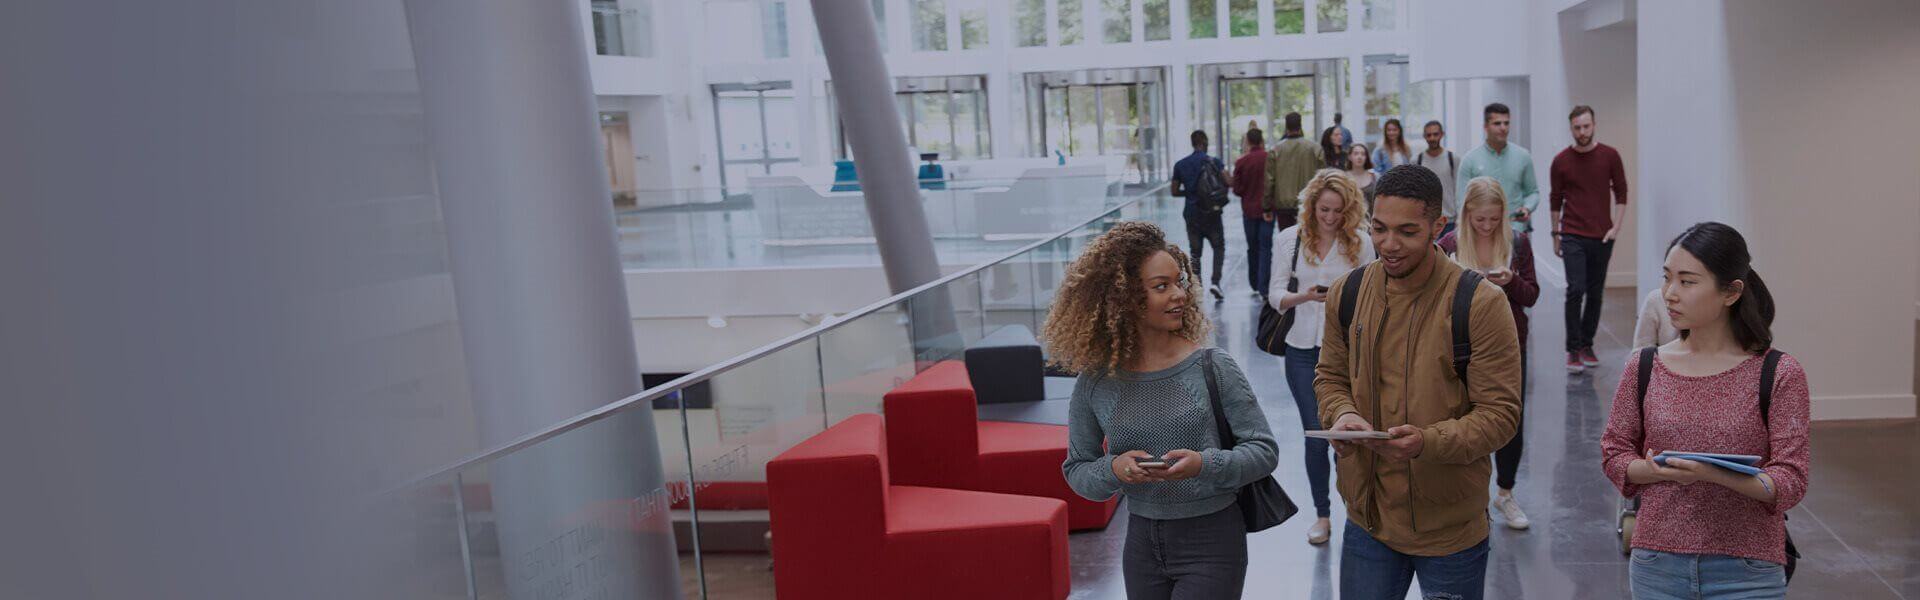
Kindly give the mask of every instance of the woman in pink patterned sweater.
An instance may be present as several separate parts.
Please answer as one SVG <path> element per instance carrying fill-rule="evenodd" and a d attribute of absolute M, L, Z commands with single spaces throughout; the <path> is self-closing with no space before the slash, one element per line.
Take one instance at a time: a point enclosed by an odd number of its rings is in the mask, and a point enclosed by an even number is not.
<path fill-rule="evenodd" d="M 1762 416 L 1758 394 L 1765 356 L 1772 351 L 1773 300 L 1751 264 L 1744 237 L 1727 225 L 1709 222 L 1690 227 L 1668 246 L 1661 295 L 1681 338 L 1658 348 L 1641 406 L 1636 355 L 1621 378 L 1602 443 L 1603 470 L 1625 496 L 1640 498 L 1630 571 L 1634 598 L 1784 598 L 1787 560 L 1784 513 L 1804 498 L 1808 479 L 1809 384 L 1799 362 L 1783 353 L 1778 357 L 1768 414 Z M 1761 456 L 1759 475 L 1747 475 L 1694 461 L 1670 459 L 1663 466 L 1650 458 L 1663 451 Z"/>

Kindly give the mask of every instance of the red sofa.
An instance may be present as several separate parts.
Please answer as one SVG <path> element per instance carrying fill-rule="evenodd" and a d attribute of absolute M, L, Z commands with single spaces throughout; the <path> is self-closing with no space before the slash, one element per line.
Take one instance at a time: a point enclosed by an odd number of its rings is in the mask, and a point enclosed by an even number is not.
<path fill-rule="evenodd" d="M 866 598 L 988 598 L 1061 600 L 1069 593 L 1066 508 L 1060 501 L 1048 498 L 900 485 L 889 478 L 885 426 L 880 415 L 857 414 L 782 453 L 767 465 L 776 593 L 783 600 Z"/>
<path fill-rule="evenodd" d="M 1073 530 L 1103 529 L 1117 510 L 1118 498 L 1097 502 L 1080 497 L 1068 487 L 1061 469 L 1067 453 L 1068 434 L 1065 426 L 977 420 L 977 401 L 963 362 L 944 360 L 887 393 L 883 400 L 887 424 L 887 444 L 891 458 L 891 474 L 896 484 L 961 489 L 1056 498 L 1067 503 L 1069 527 Z"/>

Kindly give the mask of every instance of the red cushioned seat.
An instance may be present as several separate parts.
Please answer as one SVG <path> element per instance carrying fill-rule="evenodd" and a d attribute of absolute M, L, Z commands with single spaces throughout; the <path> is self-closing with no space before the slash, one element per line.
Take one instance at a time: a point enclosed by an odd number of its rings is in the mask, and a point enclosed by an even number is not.
<path fill-rule="evenodd" d="M 1049 498 L 897 485 L 889 478 L 885 428 L 879 415 L 856 415 L 782 453 L 767 465 L 776 591 L 783 600 L 824 598 L 1010 598 L 1054 600 L 1065 598 L 1070 588 L 1066 545 L 1067 510 L 1062 502 Z"/>
<path fill-rule="evenodd" d="M 1064 426 L 1039 424 L 978 421 L 975 396 L 963 362 L 949 360 L 937 364 L 887 393 L 884 400 L 891 474 L 896 484 L 973 490 L 1050 497 L 1068 504 L 1069 526 L 1072 530 L 1104 529 L 1117 509 L 1118 498 L 1097 502 L 1080 497 L 1067 486 L 1061 468 L 1066 458 L 1067 431 Z"/>

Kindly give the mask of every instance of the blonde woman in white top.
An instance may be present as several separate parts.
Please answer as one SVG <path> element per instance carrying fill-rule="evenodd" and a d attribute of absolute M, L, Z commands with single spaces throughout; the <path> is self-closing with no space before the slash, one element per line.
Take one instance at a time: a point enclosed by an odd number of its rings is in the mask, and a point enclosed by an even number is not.
<path fill-rule="evenodd" d="M 1300 192 L 1298 224 L 1279 231 L 1274 242 L 1268 302 L 1278 311 L 1296 310 L 1292 328 L 1284 334 L 1285 345 L 1284 368 L 1288 386 L 1297 405 L 1303 430 L 1322 430 L 1313 382 L 1320 349 L 1325 312 L 1328 286 L 1347 272 L 1376 258 L 1370 236 L 1363 234 L 1366 208 L 1361 188 L 1350 175 L 1330 168 L 1317 173 Z M 1325 440 L 1305 438 L 1305 461 L 1317 517 L 1308 534 L 1309 544 L 1323 544 L 1330 538 L 1329 445 Z M 1297 279 L 1296 292 L 1285 292 L 1290 279 Z"/>

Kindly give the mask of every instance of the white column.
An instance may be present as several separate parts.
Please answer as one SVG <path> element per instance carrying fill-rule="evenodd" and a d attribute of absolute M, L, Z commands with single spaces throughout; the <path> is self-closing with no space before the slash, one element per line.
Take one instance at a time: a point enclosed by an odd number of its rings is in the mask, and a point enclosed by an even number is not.
<path fill-rule="evenodd" d="M 536 4 L 505 0 L 406 0 L 406 8 L 444 221 L 462 343 L 482 444 L 494 447 L 641 390 L 600 143 L 577 3 Z M 664 476 L 650 410 L 636 410 L 506 456 L 488 467 L 506 584 L 510 597 L 680 597 L 678 562 L 662 491 Z"/>

